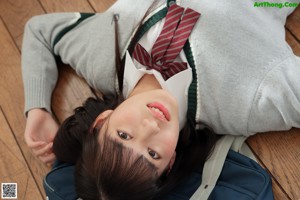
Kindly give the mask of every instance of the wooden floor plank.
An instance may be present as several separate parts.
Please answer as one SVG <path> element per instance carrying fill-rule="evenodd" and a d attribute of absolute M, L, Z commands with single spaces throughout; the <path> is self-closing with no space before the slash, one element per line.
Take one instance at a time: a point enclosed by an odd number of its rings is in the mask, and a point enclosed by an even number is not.
<path fill-rule="evenodd" d="M 22 81 L 21 70 L 21 61 L 20 54 L 16 46 L 5 27 L 2 21 L 0 19 L 0 42 L 1 46 L 0 63 L 0 92 L 0 103 L 14 134 L 29 165 L 29 166 L 33 172 L 34 177 L 39 186 L 40 190 L 43 190 L 42 181 L 44 175 L 50 169 L 38 162 L 36 158 L 32 156 L 30 149 L 27 146 L 24 140 L 25 118 L 23 113 L 24 105 L 24 97 Z"/>
<path fill-rule="evenodd" d="M 271 173 L 273 177 L 280 185 L 288 195 L 292 199 L 300 199 L 300 181 L 300 172 L 299 168 L 300 158 L 300 129 L 292 129 L 291 131 L 283 132 L 273 132 L 263 133 L 257 134 L 251 137 L 247 140 L 255 154 L 257 155 L 263 164 Z"/>
<path fill-rule="evenodd" d="M 74 112 L 73 111 L 76 107 L 81 106 L 84 101 L 89 97 L 95 97 L 95 96 L 90 89 L 88 85 L 84 79 L 78 77 L 73 69 L 66 65 L 59 65 L 59 78 L 56 89 L 54 91 L 52 101 L 52 108 L 60 123 Z"/>
<path fill-rule="evenodd" d="M 0 76 L 1 83 L 0 81 L 0 105 L 2 105 L 5 112 L 8 113 L 8 119 L 12 121 L 11 123 L 14 129 L 14 132 L 19 132 L 23 131 L 24 126 L 23 105 L 22 105 L 24 101 L 22 81 L 20 63 L 20 54 L 17 49 L 14 43 L 1 20 L 0 21 L 0 40 L 1 48 L 0 61 L 1 59 L 0 66 L 1 71 Z"/>
<path fill-rule="evenodd" d="M 94 11 L 87 0 L 58 0 L 60 1 L 54 0 L 40 0 L 41 5 L 43 6 L 47 13 L 56 12 L 94 12 Z"/>
<path fill-rule="evenodd" d="M 273 178 L 272 180 L 272 188 L 274 196 L 274 200 L 290 200 L 289 196 L 288 196 L 276 181 L 275 182 Z"/>
<path fill-rule="evenodd" d="M 19 49 L 21 49 L 22 39 L 23 36 L 24 26 L 28 19 L 35 15 L 38 15 L 44 13 L 43 9 L 42 8 L 37 0 L 1 0 L 0 3 L 0 15 L 12 36 L 16 42 L 18 46 Z"/>
<path fill-rule="evenodd" d="M 17 143 L 13 135 L 2 111 L 1 106 L 0 109 L 0 164 L 1 162 L 0 169 L 0 183 L 17 183 L 18 199 L 28 200 L 37 199 L 43 199 L 41 194 L 30 172 L 21 152 Z"/>
<path fill-rule="evenodd" d="M 300 40 L 300 6 L 298 6 L 295 10 L 288 18 L 286 24 L 287 29 L 292 32 L 292 34 L 296 37 L 299 42 Z"/>
<path fill-rule="evenodd" d="M 286 40 L 291 47 L 295 55 L 299 56 L 300 58 L 300 44 L 292 34 L 288 31 L 286 31 Z"/>
<path fill-rule="evenodd" d="M 95 12 L 102 12 L 106 10 L 116 2 L 116 0 L 104 0 L 106 1 L 100 0 L 89 0 L 89 1 L 94 9 L 97 11 Z"/>

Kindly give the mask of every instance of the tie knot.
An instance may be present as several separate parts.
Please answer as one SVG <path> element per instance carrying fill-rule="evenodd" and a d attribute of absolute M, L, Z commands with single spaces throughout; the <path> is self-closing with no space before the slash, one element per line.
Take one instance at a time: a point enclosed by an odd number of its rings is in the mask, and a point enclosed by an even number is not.
<path fill-rule="evenodd" d="M 164 78 L 166 80 L 175 74 L 183 70 L 187 69 L 187 63 L 181 62 L 174 62 L 175 59 L 179 54 L 187 40 L 192 30 L 200 15 L 199 13 L 189 8 L 185 9 L 175 4 L 171 4 L 168 10 L 162 30 L 160 34 L 152 47 L 151 56 L 149 54 L 138 42 L 136 45 L 133 54 L 133 56 L 138 62 L 147 67 L 147 69 L 154 69 L 160 72 Z"/>

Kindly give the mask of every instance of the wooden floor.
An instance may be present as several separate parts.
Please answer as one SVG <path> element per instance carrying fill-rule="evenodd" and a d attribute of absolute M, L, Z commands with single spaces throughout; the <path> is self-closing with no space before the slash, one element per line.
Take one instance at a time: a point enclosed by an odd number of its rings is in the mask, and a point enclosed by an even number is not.
<path fill-rule="evenodd" d="M 22 82 L 20 62 L 21 52 L 21 44 L 25 22 L 32 16 L 44 13 L 68 11 L 93 12 L 101 12 L 110 6 L 115 0 L 0 0 L 0 42 L 1 46 L 0 61 L 0 172 L 0 183 L 11 182 L 18 184 L 18 199 L 33 200 L 38 200 L 45 199 L 42 183 L 43 176 L 49 171 L 48 167 L 41 164 L 31 153 L 25 143 L 23 136 L 25 125 L 25 119 L 23 113 L 24 98 Z M 248 139 L 248 142 L 261 163 L 272 175 L 274 192 L 276 200 L 300 200 L 300 129 L 294 129 L 287 132 L 268 133 L 258 134 Z M 71 69 L 67 67 L 60 67 L 60 77 L 57 89 L 55 91 L 52 107 L 58 120 L 61 121 L 71 113 L 72 109 L 79 105 L 88 97 L 94 95 L 83 80 L 77 77 Z M 286 25 L 286 38 L 296 55 L 300 56 L 300 6 L 289 18 Z"/>

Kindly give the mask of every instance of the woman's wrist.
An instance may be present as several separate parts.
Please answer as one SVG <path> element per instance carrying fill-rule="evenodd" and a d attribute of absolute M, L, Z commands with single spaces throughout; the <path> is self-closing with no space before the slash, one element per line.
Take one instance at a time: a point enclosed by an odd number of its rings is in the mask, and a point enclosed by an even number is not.
<path fill-rule="evenodd" d="M 26 116 L 27 118 L 32 115 L 48 114 L 51 114 L 44 108 L 32 108 L 34 109 L 30 109 L 30 110 L 26 112 Z"/>

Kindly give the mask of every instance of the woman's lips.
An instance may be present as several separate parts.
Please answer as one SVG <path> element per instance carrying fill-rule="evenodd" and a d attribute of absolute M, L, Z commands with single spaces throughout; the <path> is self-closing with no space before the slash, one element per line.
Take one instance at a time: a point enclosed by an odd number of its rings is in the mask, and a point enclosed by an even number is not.
<path fill-rule="evenodd" d="M 152 103 L 151 103 L 147 105 L 152 113 L 153 113 L 154 116 L 161 120 L 166 121 L 164 120 L 170 121 L 170 115 L 168 110 L 163 104 L 156 102 Z"/>

